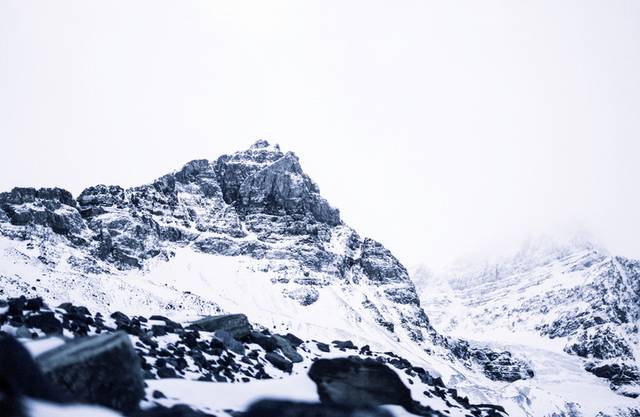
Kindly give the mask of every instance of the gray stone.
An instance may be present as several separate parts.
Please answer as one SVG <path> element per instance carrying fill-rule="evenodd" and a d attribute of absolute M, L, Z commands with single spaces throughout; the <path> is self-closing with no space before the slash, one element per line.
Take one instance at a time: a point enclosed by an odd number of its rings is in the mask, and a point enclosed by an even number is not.
<path fill-rule="evenodd" d="M 225 348 L 231 351 L 240 355 L 245 355 L 245 349 L 243 344 L 234 338 L 232 334 L 225 330 L 218 330 L 213 334 L 217 339 L 221 341 Z"/>
<path fill-rule="evenodd" d="M 16 331 L 15 337 L 20 338 L 31 339 L 32 335 L 29 329 L 25 326 L 20 326 Z"/>
<path fill-rule="evenodd" d="M 292 362 L 295 363 L 303 362 L 303 358 L 289 342 L 288 340 L 283 337 L 279 335 L 273 335 L 273 337 L 284 356 Z"/>
<path fill-rule="evenodd" d="M 288 360 L 282 356 L 275 352 L 269 352 L 264 356 L 268 361 L 278 369 L 288 373 L 292 373 L 293 363 Z"/>
<path fill-rule="evenodd" d="M 252 329 L 246 315 L 242 314 L 230 314 L 226 315 L 210 316 L 192 322 L 189 327 L 203 330 L 204 331 L 214 332 L 218 330 L 224 330 L 231 334 L 235 338 L 241 338 L 249 335 Z"/>
<path fill-rule="evenodd" d="M 38 357 L 37 361 L 45 375 L 55 383 L 59 388 L 76 401 L 103 405 L 124 412 L 132 411 L 137 409 L 140 401 L 144 398 L 144 383 L 138 356 L 132 346 L 128 334 L 121 332 L 117 332 L 92 337 L 78 338 L 59 347 L 46 352 Z"/>
<path fill-rule="evenodd" d="M 397 374 L 385 365 L 374 360 L 352 356 L 347 358 L 327 359 L 319 359 L 314 362 L 309 370 L 308 376 L 316 383 L 321 402 L 358 407 L 375 406 L 389 404 L 400 405 L 410 409 L 413 403 L 410 391 L 402 382 Z"/>
<path fill-rule="evenodd" d="M 338 405 L 314 403 L 303 403 L 279 400 L 260 400 L 250 406 L 246 413 L 246 417 L 351 417 L 392 417 L 391 413 L 385 410 L 378 408 L 347 407 Z"/>

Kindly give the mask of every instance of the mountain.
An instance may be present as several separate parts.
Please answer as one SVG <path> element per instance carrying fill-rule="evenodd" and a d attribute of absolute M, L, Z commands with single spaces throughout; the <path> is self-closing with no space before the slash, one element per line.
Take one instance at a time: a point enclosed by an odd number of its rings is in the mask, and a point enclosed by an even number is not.
<path fill-rule="evenodd" d="M 485 287 L 462 299 L 467 277 L 446 279 L 431 273 L 416 286 L 404 266 L 379 242 L 362 236 L 343 222 L 339 212 L 322 197 L 318 187 L 304 172 L 297 156 L 261 140 L 245 150 L 211 160 L 195 160 L 151 183 L 127 189 L 102 185 L 87 188 L 76 198 L 63 189 L 16 188 L 0 195 L 0 321 L 4 332 L 19 338 L 35 354 L 37 365 L 52 373 L 51 358 L 71 357 L 54 363 L 72 363 L 66 372 L 81 367 L 80 375 L 92 375 L 106 365 L 100 358 L 86 365 L 84 352 L 94 352 L 96 357 L 138 356 L 140 376 L 145 378 L 144 406 L 188 406 L 218 415 L 250 413 L 252 401 L 262 396 L 293 399 L 365 408 L 395 403 L 394 415 L 505 415 L 528 416 L 597 415 L 634 416 L 628 384 L 602 394 L 603 407 L 588 407 L 574 392 L 601 387 L 598 364 L 588 373 L 581 364 L 577 385 L 568 391 L 561 384 L 544 379 L 546 368 L 537 363 L 539 351 L 473 337 L 475 333 L 455 332 L 454 326 L 442 326 L 454 313 L 448 306 L 470 307 L 469 300 L 485 303 Z M 528 264 L 524 260 L 503 273 L 481 275 L 490 288 L 507 288 L 503 278 L 548 264 L 558 254 L 552 250 L 551 258 Z M 477 322 L 478 329 L 492 327 L 493 315 L 478 314 L 457 319 Z M 353 384 L 370 393 L 394 388 L 395 396 L 355 392 L 341 396 L 337 394 Z M 63 344 L 57 353 L 32 345 L 34 336 L 44 346 Z M 99 403 L 113 408 L 112 399 L 102 397 Z M 441 297 L 436 303 L 431 290 L 437 287 Z M 512 299 L 509 305 L 517 315 L 517 301 Z M 294 406 L 301 411 L 318 404 Z M 77 379 L 64 373 L 63 381 Z M 375 384 L 387 380 L 388 388 Z M 502 295 L 488 297 L 499 301 Z"/>
<path fill-rule="evenodd" d="M 548 379 L 565 386 L 566 395 L 563 401 L 578 404 L 579 415 L 595 415 L 617 405 L 637 408 L 640 385 L 638 326 L 640 315 L 640 261 L 613 255 L 584 234 L 577 234 L 566 238 L 543 236 L 528 240 L 520 249 L 508 255 L 489 259 L 460 262 L 437 273 L 424 274 L 424 268 L 417 268 L 413 274 L 423 304 L 435 328 L 445 334 L 462 335 L 471 339 L 499 344 L 512 351 L 524 354 L 534 363 L 537 379 Z M 586 399 L 577 386 L 589 381 L 591 386 L 582 390 L 589 393 Z M 541 391 L 549 387 L 538 386 Z"/>
<path fill-rule="evenodd" d="M 4 254 L 22 261 L 3 265 L 0 281 L 7 295 L 45 295 L 47 299 L 66 302 L 70 295 L 98 311 L 133 308 L 141 313 L 164 311 L 190 315 L 224 310 L 251 313 L 270 325 L 282 324 L 321 331 L 327 324 L 346 333 L 358 333 L 365 326 L 381 327 L 379 337 L 424 341 L 432 330 L 420 305 L 407 271 L 393 255 L 378 242 L 361 236 L 341 221 L 339 213 L 320 196 L 318 187 L 302 170 L 297 156 L 259 140 L 248 150 L 223 156 L 212 162 L 201 160 L 189 162 L 179 171 L 163 176 L 150 184 L 129 189 L 103 185 L 87 188 L 75 199 L 66 190 L 18 188 L 0 195 L 0 232 Z M 118 287 L 116 298 L 111 290 Z"/>

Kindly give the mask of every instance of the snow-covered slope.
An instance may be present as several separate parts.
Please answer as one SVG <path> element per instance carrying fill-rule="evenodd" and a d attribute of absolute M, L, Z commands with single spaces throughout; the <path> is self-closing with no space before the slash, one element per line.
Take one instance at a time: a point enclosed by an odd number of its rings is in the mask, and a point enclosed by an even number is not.
<path fill-rule="evenodd" d="M 546 236 L 528 241 L 515 253 L 489 260 L 460 262 L 442 272 L 425 274 L 425 267 L 415 269 L 412 274 L 425 309 L 436 329 L 446 334 L 457 335 L 507 349 L 525 356 L 531 361 L 536 376 L 523 387 L 529 399 L 548 397 L 546 410 L 538 408 L 539 415 L 549 415 L 556 406 L 573 403 L 575 415 L 615 415 L 616 409 L 639 410 L 638 385 L 640 374 L 638 370 L 638 321 L 640 317 L 640 262 L 611 255 L 582 234 L 565 239 Z M 520 381 L 508 389 L 515 390 Z"/>

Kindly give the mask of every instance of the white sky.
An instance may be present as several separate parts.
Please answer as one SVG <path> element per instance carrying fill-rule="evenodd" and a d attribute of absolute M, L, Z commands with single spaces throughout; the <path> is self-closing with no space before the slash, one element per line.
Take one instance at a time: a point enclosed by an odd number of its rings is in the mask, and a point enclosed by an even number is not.
<path fill-rule="evenodd" d="M 0 190 L 16 186 L 61 186 L 77 194 L 86 186 L 102 183 L 130 186 L 145 183 L 195 158 L 209 158 L 246 147 L 263 137 L 299 154 L 300 161 L 328 199 L 360 233 L 380 240 L 405 262 L 439 264 L 466 252 L 504 245 L 529 232 L 558 227 L 586 227 L 615 251 L 640 257 L 640 166 L 640 2 L 634 1 L 353 1 L 229 2 L 145 1 L 53 1 L 1 0 L 0 11 Z"/>

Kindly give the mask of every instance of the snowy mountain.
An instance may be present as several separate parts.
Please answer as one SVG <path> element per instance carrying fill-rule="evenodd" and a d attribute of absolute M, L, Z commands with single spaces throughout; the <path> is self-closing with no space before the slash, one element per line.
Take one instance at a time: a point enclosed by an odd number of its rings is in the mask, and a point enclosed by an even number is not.
<path fill-rule="evenodd" d="M 490 259 L 461 262 L 441 272 L 425 274 L 423 268 L 416 269 L 413 275 L 426 311 L 436 329 L 446 334 L 461 335 L 471 339 L 499 345 L 527 356 L 532 363 L 535 372 L 534 387 L 542 391 L 549 389 L 551 384 L 535 386 L 537 380 L 548 380 L 557 384 L 554 394 L 563 393 L 561 401 L 575 404 L 575 415 L 609 415 L 615 407 L 637 410 L 639 405 L 640 373 L 638 366 L 638 323 L 640 316 L 640 262 L 612 255 L 583 234 L 563 239 L 547 236 L 529 240 L 517 251 L 509 255 Z"/>
<path fill-rule="evenodd" d="M 269 325 L 291 326 L 317 334 L 328 326 L 346 334 L 363 333 L 362 329 L 380 328 L 378 337 L 394 340 L 424 341 L 432 330 L 420 305 L 407 271 L 390 252 L 374 240 L 362 237 L 342 222 L 338 212 L 321 197 L 317 186 L 303 173 L 297 157 L 260 140 L 246 151 L 220 157 L 215 161 L 192 161 L 176 172 L 162 177 L 150 184 L 125 190 L 117 186 L 96 186 L 84 190 L 76 199 L 62 189 L 16 189 L 0 195 L 0 231 L 4 255 L 17 261 L 3 264 L 0 279 L 5 295 L 42 295 L 56 301 L 78 300 L 99 311 L 120 309 L 143 313 L 163 312 L 188 315 L 241 310 Z"/>
<path fill-rule="evenodd" d="M 590 247 L 588 259 L 577 258 L 573 248 L 529 249 L 510 261 L 462 268 L 447 275 L 423 274 L 415 286 L 406 269 L 383 245 L 356 232 L 341 220 L 339 212 L 320 195 L 319 188 L 304 172 L 296 155 L 260 140 L 248 149 L 210 161 L 197 159 L 147 185 L 126 189 L 103 185 L 87 188 L 76 198 L 63 189 L 16 188 L 0 195 L 0 322 L 3 331 L 25 342 L 35 338 L 46 344 L 62 345 L 62 353 L 43 353 L 44 358 L 85 357 L 76 352 L 94 352 L 98 356 L 112 352 L 93 339 L 126 353 L 135 350 L 147 389 L 139 392 L 144 407 L 186 404 L 204 413 L 220 415 L 251 415 L 252 402 L 262 396 L 362 407 L 396 404 L 400 409 L 366 411 L 407 415 L 501 415 L 528 416 L 597 415 L 638 416 L 633 383 L 614 377 L 607 381 L 595 376 L 619 366 L 633 371 L 636 343 L 633 338 L 637 301 L 627 290 L 637 275 L 635 263 L 616 258 L 608 283 L 598 287 L 595 271 L 606 270 L 606 257 Z M 535 332 L 541 340 L 563 341 L 569 354 L 560 349 L 552 362 L 538 343 L 527 347 L 498 338 L 479 337 L 503 326 L 507 329 Z M 378 378 L 397 388 L 397 396 L 362 394 L 338 395 L 354 384 L 369 393 L 388 389 L 375 385 Z M 587 271 L 593 271 L 593 285 L 578 295 L 571 292 Z M 558 364 L 570 370 L 567 379 L 549 377 L 549 368 Z M 560 268 L 577 268 L 558 284 L 550 277 Z M 613 339 L 624 343 L 604 357 L 601 346 Z M 612 282 L 619 288 L 606 299 L 599 298 Z M 593 406 L 584 391 L 597 392 L 599 404 Z M 347 379 L 339 390 L 331 384 L 340 374 Z M 549 288 L 556 301 L 549 303 L 541 287 Z M 626 313 L 624 322 L 611 319 L 617 310 Z M 564 308 L 560 302 L 575 295 L 570 307 Z M 516 319 L 527 323 L 521 327 L 507 325 Z M 168 398 L 155 398 L 153 386 Z M 239 319 L 244 330 L 236 334 L 236 323 Z M 575 308 L 583 308 L 584 316 L 575 316 Z M 36 361 L 54 366 L 36 354 Z"/>

